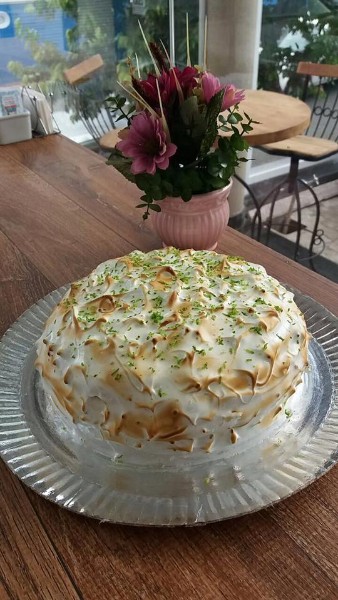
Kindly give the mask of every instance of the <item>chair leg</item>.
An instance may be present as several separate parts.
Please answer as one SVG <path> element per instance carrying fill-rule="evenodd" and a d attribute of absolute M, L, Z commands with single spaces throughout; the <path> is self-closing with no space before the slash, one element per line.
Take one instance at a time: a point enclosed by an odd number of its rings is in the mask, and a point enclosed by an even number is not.
<path fill-rule="evenodd" d="M 256 196 L 249 185 L 239 176 L 236 173 L 234 176 L 239 183 L 246 189 L 253 201 L 256 210 L 251 224 L 251 237 L 255 239 L 255 235 L 256 219 L 258 222 L 257 232 L 256 237 L 257 241 L 260 241 L 261 232 L 262 224 L 260 208 L 259 203 Z"/>
<path fill-rule="evenodd" d="M 295 209 L 297 213 L 297 229 L 294 256 L 294 261 L 305 260 L 299 257 L 299 252 L 302 227 L 302 210 L 300 197 L 299 182 L 310 192 L 313 198 L 316 211 L 315 221 L 308 252 L 307 260 L 308 260 L 312 270 L 316 271 L 313 261 L 315 257 L 314 248 L 318 242 L 323 242 L 320 231 L 318 228 L 320 217 L 320 203 L 318 197 L 311 186 L 302 179 L 298 177 L 298 159 L 292 159 L 289 175 L 278 184 L 259 202 L 256 196 L 249 185 L 243 179 L 237 175 L 234 176 L 244 187 L 247 191 L 252 199 L 255 209 L 251 224 L 251 237 L 261 242 L 262 230 L 265 230 L 265 245 L 269 244 L 270 233 L 273 223 L 273 215 L 276 203 L 278 200 L 281 189 L 287 182 L 288 186 L 288 191 L 292 196 L 287 213 L 283 217 L 282 229 L 287 223 L 287 226 Z M 266 205 L 271 198 L 268 220 L 263 225 L 261 209 Z M 293 208 L 296 203 L 296 209 Z"/>
<path fill-rule="evenodd" d="M 302 183 L 302 184 L 311 194 L 314 200 L 314 204 L 316 211 L 315 221 L 313 229 L 310 243 L 308 253 L 308 259 L 312 270 L 316 271 L 313 261 L 316 255 L 314 253 L 314 247 L 318 241 L 318 240 L 323 242 L 320 235 L 318 227 L 320 219 L 320 203 L 317 195 L 311 186 L 306 182 L 302 179 L 299 178 L 298 181 Z"/>
<path fill-rule="evenodd" d="M 272 196 L 272 199 L 270 205 L 269 217 L 265 224 L 266 234 L 266 245 L 268 245 L 270 237 L 271 230 L 273 223 L 273 216 L 275 205 L 277 201 L 282 187 L 285 181 L 283 180 L 281 183 L 274 187 L 271 191 L 265 198 L 261 206 Z"/>
<path fill-rule="evenodd" d="M 295 247 L 294 256 L 294 260 L 297 261 L 298 257 L 302 227 L 301 214 L 301 205 L 299 191 L 298 183 L 298 179 L 297 178 L 294 182 L 293 198 L 296 202 L 297 218 L 297 231 Z"/>

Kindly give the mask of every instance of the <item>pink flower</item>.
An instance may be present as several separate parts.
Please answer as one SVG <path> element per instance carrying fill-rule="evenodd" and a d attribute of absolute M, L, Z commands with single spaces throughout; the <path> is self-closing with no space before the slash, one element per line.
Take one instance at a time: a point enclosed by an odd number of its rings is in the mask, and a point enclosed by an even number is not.
<path fill-rule="evenodd" d="M 223 111 L 240 102 L 245 98 L 244 94 L 244 90 L 236 90 L 235 86 L 231 84 L 227 84 L 221 85 L 219 79 L 210 73 L 205 72 L 202 76 L 201 82 L 205 101 L 208 104 L 212 98 L 216 93 L 222 89 L 224 89 L 224 96 L 221 109 Z"/>
<path fill-rule="evenodd" d="M 235 86 L 231 84 L 227 84 L 223 87 L 225 91 L 222 106 L 222 110 L 226 110 L 232 106 L 237 104 L 244 100 L 245 98 L 244 90 L 236 90 Z"/>
<path fill-rule="evenodd" d="M 159 118 L 152 115 L 145 111 L 142 111 L 133 118 L 128 134 L 123 140 L 116 145 L 116 148 L 123 153 L 123 155 L 132 159 L 131 171 L 133 174 L 148 173 L 154 175 L 157 167 L 164 170 L 168 168 L 169 164 L 169 158 L 175 154 L 177 147 L 175 144 L 167 143 L 165 131 Z"/>

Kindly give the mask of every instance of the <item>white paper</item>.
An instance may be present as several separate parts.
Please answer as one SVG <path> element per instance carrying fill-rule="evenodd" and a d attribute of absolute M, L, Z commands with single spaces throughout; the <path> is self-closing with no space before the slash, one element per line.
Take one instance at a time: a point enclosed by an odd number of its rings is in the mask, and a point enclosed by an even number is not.
<path fill-rule="evenodd" d="M 24 106 L 31 112 L 32 126 L 33 130 L 42 134 L 53 134 L 54 132 L 53 119 L 50 107 L 46 98 L 41 92 L 28 88 L 23 88 L 23 100 Z"/>

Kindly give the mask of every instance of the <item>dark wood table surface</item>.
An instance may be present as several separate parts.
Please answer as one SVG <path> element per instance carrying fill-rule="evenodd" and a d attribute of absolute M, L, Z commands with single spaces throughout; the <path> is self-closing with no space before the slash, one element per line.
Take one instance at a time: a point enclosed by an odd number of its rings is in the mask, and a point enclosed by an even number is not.
<path fill-rule="evenodd" d="M 203 527 L 164 529 L 117 526 L 85 518 L 58 507 L 29 490 L 0 462 L 0 553 L 1 563 L 0 600 L 150 599 L 263 600 L 337 600 L 338 596 L 338 501 L 338 471 L 336 467 L 305 490 L 270 508 L 248 516 Z M 103 158 L 59 135 L 0 147 L 0 288 L 1 292 L 0 335 L 30 305 L 55 288 L 86 274 L 103 260 L 125 254 L 135 249 L 149 250 L 159 246 L 159 241 L 141 220 L 141 213 L 135 207 L 139 192 L 105 163 Z M 338 312 L 338 286 L 227 227 L 218 251 L 240 255 L 264 265 L 269 273 L 309 294 L 334 312 Z"/>

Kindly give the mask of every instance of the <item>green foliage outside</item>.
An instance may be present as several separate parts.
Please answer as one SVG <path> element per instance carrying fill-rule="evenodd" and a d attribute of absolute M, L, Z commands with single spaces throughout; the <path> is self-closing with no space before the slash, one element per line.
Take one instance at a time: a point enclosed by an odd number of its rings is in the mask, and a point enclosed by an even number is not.
<path fill-rule="evenodd" d="M 281 3 L 284 11 L 277 15 L 275 7 L 265 7 L 263 14 L 260 62 L 258 87 L 275 91 L 281 91 L 279 75 L 287 79 L 286 87 L 283 91 L 288 94 L 299 96 L 301 92 L 301 82 L 296 73 L 298 61 L 307 61 L 334 64 L 338 64 L 338 7 L 336 2 L 314 2 L 310 3 L 312 11 L 297 10 L 297 5 L 305 4 L 293 1 L 287 10 L 287 3 Z M 277 41 L 288 33 L 294 34 L 299 37 L 300 33 L 306 43 L 304 49 L 299 46 L 295 48 L 280 48 Z"/>
<path fill-rule="evenodd" d="M 81 4 L 76 0 L 37 0 L 32 4 L 27 5 L 26 11 L 48 19 L 55 17 L 55 12 L 60 9 L 68 16 L 76 20 L 77 24 L 66 32 L 69 51 L 65 53 L 59 51 L 53 43 L 40 41 L 37 33 L 34 29 L 24 28 L 21 21 L 17 19 L 15 24 L 17 36 L 24 41 L 34 61 L 34 65 L 27 66 L 17 61 L 10 61 L 7 68 L 25 85 L 34 85 L 38 83 L 42 90 L 50 90 L 53 83 L 64 81 L 63 72 L 68 68 L 97 53 L 101 54 L 104 60 L 104 68 L 89 81 L 79 86 L 82 92 L 80 96 L 68 89 L 68 105 L 72 107 L 73 120 L 80 119 L 79 111 L 89 117 L 94 118 L 102 107 L 103 100 L 109 95 L 120 90 L 115 81 L 129 79 L 128 57 L 138 56 L 141 73 L 146 73 L 150 69 L 149 59 L 138 24 L 140 18 L 149 39 L 161 38 L 166 47 L 169 48 L 168 6 L 166 0 L 150 1 L 143 17 L 133 14 L 131 3 L 125 3 L 125 31 L 114 32 L 112 7 L 115 3 L 111 0 L 82 0 Z M 192 61 L 197 63 L 198 51 L 198 12 L 195 0 L 187 0 L 186 4 L 176 7 L 176 49 L 177 65 L 186 63 L 185 13 L 189 12 L 190 32 L 190 50 Z M 120 59 L 116 60 L 115 47 L 119 50 Z M 106 18 L 110 13 L 112 18 Z"/>

